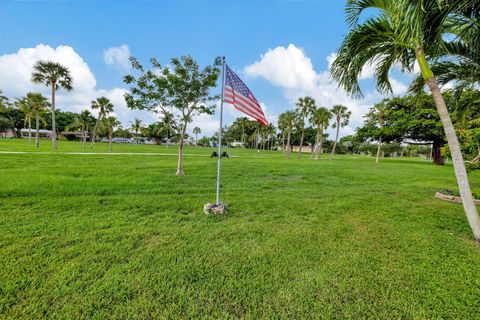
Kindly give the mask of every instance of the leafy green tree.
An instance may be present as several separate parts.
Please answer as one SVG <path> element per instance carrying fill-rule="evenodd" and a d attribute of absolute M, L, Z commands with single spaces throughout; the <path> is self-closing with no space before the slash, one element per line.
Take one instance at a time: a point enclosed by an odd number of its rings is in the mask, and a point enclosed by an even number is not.
<path fill-rule="evenodd" d="M 198 142 L 198 134 L 202 133 L 201 132 L 201 129 L 199 127 L 195 127 L 193 130 L 193 134 L 195 134 L 195 143 L 197 146 Z"/>
<path fill-rule="evenodd" d="M 132 67 L 139 75 L 128 75 L 124 77 L 124 82 L 132 86 L 130 93 L 126 94 L 125 98 L 128 106 L 133 109 L 150 110 L 160 109 L 165 113 L 169 107 L 178 111 L 180 115 L 178 127 L 180 135 L 178 147 L 178 162 L 176 175 L 181 177 L 184 173 L 183 168 L 183 152 L 184 140 L 187 126 L 197 114 L 213 114 L 215 106 L 208 105 L 219 98 L 210 94 L 210 90 L 215 87 L 220 72 L 221 58 L 216 58 L 213 64 L 201 69 L 196 61 L 191 56 L 183 56 L 179 58 L 172 58 L 169 66 L 163 66 L 155 59 L 151 59 L 153 70 L 146 70 L 135 58 L 131 57 Z"/>
<path fill-rule="evenodd" d="M 92 151 L 96 138 L 98 128 L 101 120 L 106 117 L 109 113 L 113 111 L 114 106 L 113 105 L 108 98 L 104 97 L 100 97 L 95 100 L 91 102 L 91 106 L 92 110 L 98 110 L 98 114 L 95 125 L 93 130 L 90 147 L 90 151 Z"/>
<path fill-rule="evenodd" d="M 68 68 L 58 63 L 51 61 L 45 61 L 41 60 L 36 62 L 34 66 L 34 70 L 32 74 L 32 82 L 43 84 L 51 87 L 51 99 L 52 121 L 52 139 L 54 150 L 57 150 L 57 134 L 55 114 L 55 100 L 56 90 L 62 88 L 68 91 L 73 91 L 71 74 Z"/>
<path fill-rule="evenodd" d="M 291 148 L 291 138 L 293 127 L 294 129 L 298 117 L 295 111 L 287 111 L 283 113 L 279 115 L 279 117 L 278 121 L 281 126 L 286 129 L 287 133 L 286 158 L 290 160 Z"/>
<path fill-rule="evenodd" d="M 40 136 L 39 134 L 40 122 L 45 122 L 44 117 L 50 105 L 46 97 L 45 97 L 40 93 L 36 93 L 28 92 L 25 99 L 27 104 L 30 105 L 30 110 L 31 108 L 33 116 L 35 119 L 35 126 L 36 130 L 35 137 L 35 142 L 36 148 L 39 148 L 39 144 Z"/>
<path fill-rule="evenodd" d="M 297 159 L 300 159 L 304 140 L 304 136 L 305 122 L 306 118 L 308 118 L 316 108 L 315 104 L 315 100 L 313 98 L 306 96 L 308 97 L 303 97 L 299 98 L 297 103 L 296 104 L 296 109 L 300 115 L 301 135 L 299 150 L 298 154 Z"/>
<path fill-rule="evenodd" d="M 348 111 L 347 107 L 342 105 L 335 105 L 331 110 L 331 112 L 335 119 L 335 123 L 331 126 L 336 129 L 336 138 L 331 152 L 330 159 L 331 160 L 335 151 L 336 146 L 338 142 L 339 135 L 339 131 L 340 127 L 344 127 L 348 125 L 351 114 L 351 111 Z"/>
<path fill-rule="evenodd" d="M 199 139 L 198 143 L 203 146 L 206 147 L 208 147 L 210 144 L 210 139 L 206 136 L 205 136 L 200 139 Z"/>
<path fill-rule="evenodd" d="M 322 153 L 322 147 L 324 139 L 324 131 L 328 128 L 330 119 L 332 117 L 332 113 L 328 109 L 324 107 L 320 107 L 313 111 L 313 112 L 309 121 L 317 126 L 317 131 L 315 145 L 314 149 L 315 155 L 315 159 L 319 159 Z"/>
<path fill-rule="evenodd" d="M 403 70 L 413 71 L 414 62 L 418 63 L 422 77 L 432 93 L 438 113 L 442 122 L 451 153 L 460 193 L 466 215 L 476 241 L 480 243 L 480 221 L 470 187 L 458 139 L 445 102 L 430 65 L 428 59 L 435 58 L 436 54 L 449 45 L 450 29 L 446 23 L 462 14 L 466 8 L 478 8 L 478 0 L 465 0 L 461 1 L 447 0 L 398 0 L 394 1 L 378 0 L 347 0 L 347 19 L 353 28 L 349 31 L 338 51 L 338 55 L 331 67 L 332 76 L 345 90 L 355 95 L 361 95 L 358 79 L 364 66 L 373 61 L 377 64 L 374 75 L 378 90 L 382 92 L 392 92 L 388 71 L 394 66 L 400 66 Z M 367 9 L 377 9 L 376 15 L 363 19 L 362 23 L 358 23 L 361 14 Z M 480 46 L 480 41 L 472 42 L 475 47 Z M 463 22 L 452 24 L 457 26 Z"/>

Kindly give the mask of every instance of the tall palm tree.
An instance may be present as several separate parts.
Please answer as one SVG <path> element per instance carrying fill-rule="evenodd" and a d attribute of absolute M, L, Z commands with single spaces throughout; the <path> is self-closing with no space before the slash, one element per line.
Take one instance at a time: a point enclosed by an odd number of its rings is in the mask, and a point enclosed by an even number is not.
<path fill-rule="evenodd" d="M 32 131 L 31 133 L 32 125 L 32 119 L 34 116 L 34 111 L 31 104 L 28 103 L 27 98 L 19 98 L 21 99 L 17 99 L 14 103 L 18 110 L 20 110 L 24 115 L 24 125 L 28 125 L 28 138 L 29 144 L 31 144 L 32 136 Z"/>
<path fill-rule="evenodd" d="M 309 121 L 317 126 L 317 130 L 316 141 L 314 150 L 315 154 L 315 159 L 319 159 L 322 153 L 322 148 L 324 137 L 324 131 L 329 127 L 329 121 L 332 116 L 332 114 L 328 109 L 324 107 L 320 107 L 313 112 Z"/>
<path fill-rule="evenodd" d="M 197 145 L 198 138 L 198 134 L 202 133 L 201 132 L 201 129 L 199 127 L 195 127 L 193 130 L 193 134 L 195 134 L 195 145 Z"/>
<path fill-rule="evenodd" d="M 245 131 L 248 127 L 249 123 L 249 119 L 245 117 L 241 117 L 238 121 L 238 122 L 242 129 L 241 141 L 244 147 L 246 146 L 245 143 L 246 136 Z"/>
<path fill-rule="evenodd" d="M 108 98 L 104 97 L 100 97 L 95 100 L 91 102 L 91 107 L 94 111 L 98 109 L 98 115 L 92 135 L 90 147 L 90 151 L 94 150 L 93 149 L 93 146 L 95 142 L 98 128 L 100 121 L 105 117 L 111 112 L 112 112 L 114 107 L 113 105 Z"/>
<path fill-rule="evenodd" d="M 451 152 L 455 173 L 464 209 L 475 240 L 480 243 L 480 220 L 473 198 L 458 139 L 443 97 L 429 62 L 450 45 L 452 27 L 449 23 L 453 20 L 453 26 L 458 26 L 462 24 L 454 21 L 471 8 L 478 8 L 478 0 L 370 0 L 348 0 L 346 9 L 347 19 L 351 25 L 351 30 L 346 36 L 338 51 L 337 57 L 331 66 L 332 75 L 342 88 L 356 96 L 361 96 L 358 79 L 363 67 L 372 61 L 377 64 L 374 75 L 376 82 L 377 89 L 382 92 L 392 92 L 389 76 L 390 69 L 394 66 L 399 66 L 404 70 L 413 71 L 414 63 L 418 63 L 424 83 L 429 87 L 446 134 L 447 141 Z M 358 23 L 360 16 L 367 9 L 376 9 L 375 15 L 362 19 L 362 23 Z M 470 45 L 475 47 L 469 50 L 476 50 L 480 45 L 480 41 L 474 41 Z"/>
<path fill-rule="evenodd" d="M 305 119 L 308 118 L 315 109 L 316 108 L 315 104 L 315 100 L 313 98 L 306 96 L 308 97 L 303 97 L 299 98 L 296 104 L 296 109 L 298 112 L 300 116 L 301 122 L 300 121 L 301 129 L 301 134 L 300 145 L 298 154 L 297 159 L 300 159 L 304 140 L 305 123 Z"/>
<path fill-rule="evenodd" d="M 104 128 L 108 133 L 109 145 L 109 152 L 112 152 L 112 147 L 113 133 L 114 129 L 121 125 L 120 121 L 116 118 L 117 117 L 111 116 L 103 119 L 102 124 Z"/>
<path fill-rule="evenodd" d="M 377 119 L 380 131 L 378 142 L 376 157 L 376 164 L 377 162 L 378 164 L 380 155 L 382 143 L 383 143 L 382 139 L 382 135 L 385 123 L 385 113 L 386 109 L 383 100 L 382 102 L 374 105 L 374 111 L 376 119 Z"/>
<path fill-rule="evenodd" d="M 90 111 L 85 109 L 81 113 L 77 114 L 75 114 L 75 118 L 73 122 L 66 127 L 66 130 L 76 130 L 74 129 L 80 130 L 80 131 L 82 135 L 81 141 L 83 149 L 84 150 L 85 150 L 88 132 L 91 131 L 92 125 L 92 119 L 94 119 Z"/>
<path fill-rule="evenodd" d="M 291 135 L 293 128 L 294 128 L 297 121 L 298 116 L 296 112 L 292 111 L 287 111 L 279 115 L 279 124 L 281 123 L 282 127 L 286 128 L 287 132 L 287 148 L 286 155 L 287 159 L 290 159 L 291 149 Z"/>
<path fill-rule="evenodd" d="M 35 144 L 36 148 L 39 148 L 39 133 L 40 121 L 45 123 L 44 116 L 48 107 L 50 106 L 46 97 L 44 97 L 41 93 L 37 93 L 29 92 L 22 100 L 21 98 L 22 104 L 25 104 L 25 108 L 28 109 L 31 114 L 28 121 L 29 123 L 29 136 L 30 138 L 31 118 L 35 118 L 35 126 L 36 130 L 35 137 Z"/>
<path fill-rule="evenodd" d="M 1 89 L 0 90 L 0 111 L 4 111 L 7 107 L 9 105 L 9 101 L 7 96 L 3 95 L 3 93 Z"/>
<path fill-rule="evenodd" d="M 342 105 L 335 105 L 331 110 L 331 112 L 335 119 L 335 123 L 331 126 L 336 129 L 336 138 L 331 152 L 330 159 L 331 160 L 332 159 L 335 152 L 336 146 L 338 142 L 339 135 L 339 131 L 340 127 L 344 127 L 344 126 L 348 125 L 350 116 L 351 116 L 351 111 L 348 111 L 347 107 Z"/>
<path fill-rule="evenodd" d="M 54 150 L 57 150 L 57 134 L 56 130 L 55 107 L 55 100 L 56 90 L 63 88 L 65 90 L 70 91 L 73 89 L 72 84 L 72 78 L 68 68 L 58 63 L 51 61 L 45 61 L 41 60 L 36 62 L 33 68 L 34 70 L 32 74 L 32 82 L 43 84 L 51 87 L 51 100 L 52 122 L 52 139 Z"/>
<path fill-rule="evenodd" d="M 135 135 L 135 144 L 138 144 L 138 140 L 139 132 L 140 132 L 142 128 L 142 124 L 143 124 L 141 119 L 137 118 L 134 119 L 134 120 L 130 122 L 131 124 L 130 129 L 133 130 L 133 131 Z"/>

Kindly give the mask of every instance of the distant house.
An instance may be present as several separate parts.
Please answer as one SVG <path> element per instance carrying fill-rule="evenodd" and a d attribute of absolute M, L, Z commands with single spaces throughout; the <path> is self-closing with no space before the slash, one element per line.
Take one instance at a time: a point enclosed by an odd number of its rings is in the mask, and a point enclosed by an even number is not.
<path fill-rule="evenodd" d="M 51 130 L 40 129 L 39 132 L 39 137 L 42 138 L 51 138 L 53 133 L 53 131 Z M 20 130 L 20 134 L 21 138 L 28 138 L 29 136 L 29 129 L 25 129 L 25 128 Z M 35 137 L 36 133 L 36 130 L 35 129 L 31 129 L 31 136 L 34 137 Z"/>
<path fill-rule="evenodd" d="M 229 142 L 229 146 L 233 148 L 242 148 L 244 147 L 244 143 L 243 142 L 235 141 L 230 143 Z"/>

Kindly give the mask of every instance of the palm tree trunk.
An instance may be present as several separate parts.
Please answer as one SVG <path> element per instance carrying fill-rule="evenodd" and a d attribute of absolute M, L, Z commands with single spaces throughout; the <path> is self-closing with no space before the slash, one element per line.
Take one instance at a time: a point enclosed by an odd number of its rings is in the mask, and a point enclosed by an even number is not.
<path fill-rule="evenodd" d="M 291 133 L 291 128 L 288 129 L 287 146 L 287 159 L 290 159 L 291 147 L 290 143 Z"/>
<path fill-rule="evenodd" d="M 112 130 L 109 130 L 109 152 L 112 152 Z"/>
<path fill-rule="evenodd" d="M 282 134 L 282 147 L 283 155 L 285 156 L 286 151 L 285 148 L 285 131 L 283 131 Z"/>
<path fill-rule="evenodd" d="M 56 84 L 52 82 L 51 84 L 52 90 L 51 89 L 52 111 L 52 141 L 54 149 L 55 150 L 57 150 L 57 140 L 56 123 L 55 104 L 55 86 Z"/>
<path fill-rule="evenodd" d="M 334 145 L 332 149 L 331 156 L 330 154 L 330 159 L 331 161 L 335 152 L 336 146 L 338 142 L 339 130 L 340 125 L 340 121 L 338 120 L 337 119 L 336 141 L 335 139 Z"/>
<path fill-rule="evenodd" d="M 297 157 L 297 159 L 300 159 L 301 158 L 301 154 L 303 145 L 304 137 L 304 126 L 302 126 L 301 136 L 300 145 Z"/>
<path fill-rule="evenodd" d="M 92 135 L 91 139 L 90 150 L 91 151 L 93 150 L 93 146 L 95 142 L 96 136 L 96 134 L 100 120 L 100 115 L 99 115 L 96 122 Z"/>
<path fill-rule="evenodd" d="M 83 129 L 83 134 L 82 141 L 83 139 L 82 145 L 84 151 L 85 149 L 87 137 L 87 130 Z"/>
<path fill-rule="evenodd" d="M 36 127 L 35 142 L 36 148 L 39 148 L 39 115 L 37 112 L 36 117 Z"/>
<path fill-rule="evenodd" d="M 180 133 L 180 137 L 178 151 L 178 162 L 176 175 L 178 176 L 182 176 L 184 175 L 183 168 L 183 151 L 184 137 L 186 125 L 186 122 Z"/>
<path fill-rule="evenodd" d="M 471 190 L 460 147 L 456 134 L 443 97 L 434 77 L 430 77 L 426 82 L 430 89 L 439 115 L 442 122 L 452 157 L 454 169 L 464 209 L 470 226 L 476 241 L 480 243 L 480 220 Z"/>
<path fill-rule="evenodd" d="M 381 149 L 382 141 L 382 137 L 380 136 L 379 138 L 377 150 L 376 157 L 376 163 L 379 163 L 379 158 Z"/>
<path fill-rule="evenodd" d="M 316 161 L 318 159 L 319 155 L 320 139 L 321 131 L 321 127 L 319 126 L 317 130 L 317 132 L 315 144 L 312 154 L 312 159 L 313 157 Z"/>
<path fill-rule="evenodd" d="M 31 144 L 31 137 L 32 139 L 31 130 L 31 116 L 29 116 L 28 122 L 29 128 L 28 126 L 29 134 L 29 144 Z"/>
<path fill-rule="evenodd" d="M 319 149 L 319 153 L 318 158 L 320 158 L 322 154 L 323 150 L 322 151 L 323 146 L 324 136 L 324 129 L 323 124 L 321 130 L 320 134 Z"/>

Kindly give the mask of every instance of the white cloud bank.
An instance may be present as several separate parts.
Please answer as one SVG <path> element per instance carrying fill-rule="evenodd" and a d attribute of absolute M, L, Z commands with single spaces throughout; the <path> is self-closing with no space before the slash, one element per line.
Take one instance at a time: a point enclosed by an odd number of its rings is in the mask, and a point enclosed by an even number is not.
<path fill-rule="evenodd" d="M 42 85 L 31 83 L 31 77 L 33 66 L 37 60 L 51 60 L 65 65 L 70 71 L 73 81 L 73 91 L 69 92 L 62 90 L 57 91 L 57 108 L 67 111 L 71 111 L 78 112 L 84 109 L 90 109 L 91 101 L 101 96 L 105 96 L 111 100 L 115 106 L 114 113 L 125 127 L 134 117 L 138 117 L 147 122 L 152 122 L 153 116 L 147 112 L 137 111 L 132 111 L 128 109 L 124 100 L 123 96 L 126 91 L 124 88 L 102 89 L 98 89 L 95 76 L 81 56 L 70 46 L 58 46 L 56 49 L 44 44 L 40 44 L 33 48 L 25 48 L 19 49 L 17 53 L 7 54 L 0 56 L 0 87 L 6 95 L 12 98 L 24 96 L 28 91 L 41 92 L 50 99 L 50 89 Z"/>
<path fill-rule="evenodd" d="M 299 97 L 306 96 L 311 96 L 315 99 L 318 106 L 323 106 L 329 108 L 336 104 L 342 104 L 348 107 L 352 112 L 352 116 L 349 125 L 341 130 L 341 135 L 353 134 L 355 128 L 363 124 L 363 116 L 371 106 L 383 97 L 375 91 L 367 92 L 364 98 L 359 100 L 352 99 L 346 92 L 338 88 L 333 82 L 328 70 L 317 72 L 314 68 L 310 58 L 305 54 L 303 50 L 293 44 L 289 44 L 288 47 L 280 46 L 269 50 L 261 56 L 260 60 L 244 68 L 244 73 L 248 76 L 255 78 L 260 77 L 265 79 L 275 86 L 281 88 L 285 97 L 293 106 Z M 406 91 L 407 86 L 398 80 L 391 78 L 394 94 L 400 94 Z M 374 64 L 368 64 L 362 72 L 361 79 L 368 79 L 372 77 L 374 68 Z M 333 53 L 326 58 L 330 67 L 337 54 Z"/>
<path fill-rule="evenodd" d="M 129 59 L 131 55 L 128 45 L 124 44 L 117 47 L 111 47 L 105 50 L 103 55 L 105 63 L 109 65 L 117 66 L 123 70 L 130 70 L 130 63 Z"/>

